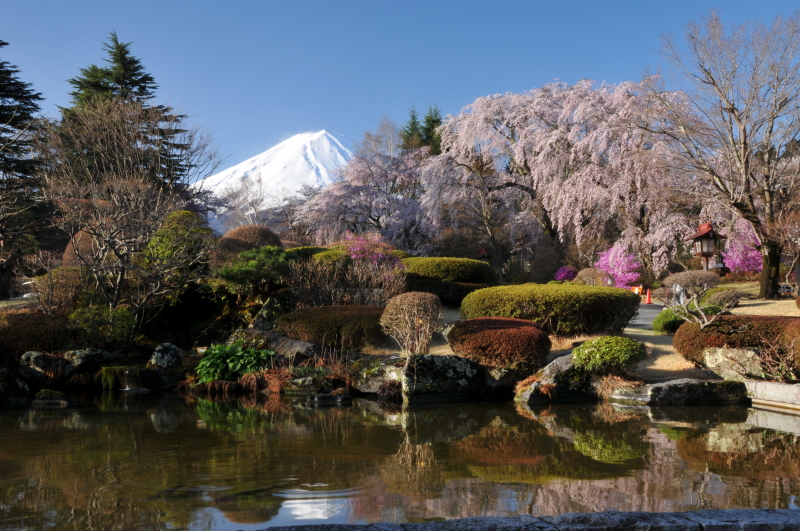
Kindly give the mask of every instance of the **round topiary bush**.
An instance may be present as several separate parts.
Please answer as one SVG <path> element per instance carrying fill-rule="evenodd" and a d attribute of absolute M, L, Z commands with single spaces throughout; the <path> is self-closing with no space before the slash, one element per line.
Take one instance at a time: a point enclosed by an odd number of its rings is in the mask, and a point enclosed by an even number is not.
<path fill-rule="evenodd" d="M 659 335 L 673 335 L 685 321 L 685 320 L 675 315 L 675 314 L 670 308 L 666 308 L 660 312 L 653 321 L 652 328 L 655 333 Z"/>
<path fill-rule="evenodd" d="M 311 258 L 315 255 L 329 250 L 323 247 L 311 246 L 297 246 L 299 247 L 288 248 L 286 251 L 287 260 L 306 260 Z"/>
<path fill-rule="evenodd" d="M 612 374 L 625 372 L 647 357 L 647 353 L 644 345 L 629 338 L 614 336 L 606 336 L 586 341 L 572 351 L 574 366 L 595 375 Z"/>
<path fill-rule="evenodd" d="M 238 256 L 241 253 L 248 250 L 269 246 L 283 248 L 282 242 L 276 234 L 266 227 L 257 225 L 242 225 L 229 231 L 219 239 L 211 254 L 211 265 L 216 268 L 232 263 Z"/>
<path fill-rule="evenodd" d="M 385 333 L 396 340 L 405 354 L 422 354 L 427 353 L 433 334 L 441 328 L 442 304 L 438 297 L 432 294 L 423 292 L 406 292 L 398 295 L 389 300 L 380 320 L 380 325 Z"/>
<path fill-rule="evenodd" d="M 518 367 L 532 372 L 541 367 L 550 351 L 551 342 L 547 334 L 532 322 L 521 319 L 486 317 L 472 319 L 456 323 L 448 334 L 447 338 L 453 351 L 456 355 L 470 359 L 487 366 L 496 367 Z"/>
<path fill-rule="evenodd" d="M 497 274 L 493 267 L 488 263 L 473 259 L 442 257 L 413 257 L 403 259 L 402 262 L 409 276 L 415 276 L 442 281 L 470 283 L 489 283 L 497 281 Z"/>
<path fill-rule="evenodd" d="M 461 308 L 462 316 L 467 319 L 479 317 L 502 317 L 523 319 L 533 321 L 549 334 L 570 335 L 622 330 L 636 313 L 640 302 L 639 296 L 625 289 L 595 286 L 585 286 L 569 284 L 555 285 L 524 284 L 524 285 L 490 287 L 472 292 L 464 298 Z"/>
<path fill-rule="evenodd" d="M 320 344 L 324 344 L 333 348 L 358 348 L 366 345 L 379 346 L 386 340 L 386 336 L 382 330 L 379 322 L 383 311 L 383 307 L 369 306 L 345 305 L 347 306 L 323 306 L 296 310 L 279 317 L 276 324 L 278 330 L 284 333 L 291 338 Z"/>

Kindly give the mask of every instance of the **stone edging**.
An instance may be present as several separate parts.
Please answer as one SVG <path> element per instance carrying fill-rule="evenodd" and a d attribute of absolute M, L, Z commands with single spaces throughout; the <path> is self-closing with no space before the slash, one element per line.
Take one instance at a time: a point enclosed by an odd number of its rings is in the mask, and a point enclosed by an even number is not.
<path fill-rule="evenodd" d="M 747 390 L 747 395 L 751 400 L 753 406 L 772 410 L 800 413 L 800 384 L 792 384 L 749 380 L 744 382 Z"/>
<path fill-rule="evenodd" d="M 796 510 L 707 510 L 677 513 L 626 512 L 610 511 L 594 513 L 571 513 L 554 516 L 535 517 L 526 515 L 507 518 L 490 518 L 476 517 L 436 522 L 395 524 L 391 523 L 381 523 L 365 525 L 344 525 L 332 524 L 273 527 L 269 531 L 478 531 L 796 531 L 800 530 L 800 511 Z"/>

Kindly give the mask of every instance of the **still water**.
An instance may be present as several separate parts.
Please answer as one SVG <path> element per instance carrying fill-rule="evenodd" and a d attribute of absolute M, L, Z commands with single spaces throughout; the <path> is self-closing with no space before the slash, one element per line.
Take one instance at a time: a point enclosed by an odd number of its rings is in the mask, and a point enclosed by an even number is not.
<path fill-rule="evenodd" d="M 744 408 L 687 408 L 633 413 L 602 405 L 568 405 L 523 412 L 508 404 L 460 404 L 387 411 L 371 401 L 359 400 L 349 408 L 315 409 L 283 403 L 189 401 L 172 396 L 129 395 L 108 393 L 66 410 L 0 412 L 0 529 L 193 529 L 200 530 L 255 529 L 281 525 L 323 523 L 413 522 L 472 516 L 544 515 L 607 510 L 681 511 L 710 508 L 797 508 L 800 491 L 800 418 Z"/>

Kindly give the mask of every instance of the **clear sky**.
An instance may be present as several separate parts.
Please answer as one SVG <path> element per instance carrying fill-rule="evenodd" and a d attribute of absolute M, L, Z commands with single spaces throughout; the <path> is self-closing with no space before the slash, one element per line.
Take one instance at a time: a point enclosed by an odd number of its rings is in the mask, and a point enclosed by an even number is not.
<path fill-rule="evenodd" d="M 557 79 L 571 83 L 586 78 L 614 83 L 639 79 L 645 69 L 657 70 L 662 63 L 658 53 L 661 34 L 681 35 L 683 25 L 717 9 L 726 24 L 756 19 L 766 22 L 800 7 L 796 0 L 581 0 L 541 1 L 293 0 L 136 0 L 132 2 L 69 0 L 0 0 L 0 39 L 10 43 L 0 51 L 0 58 L 18 66 L 21 80 L 31 83 L 45 98 L 43 113 L 52 115 L 69 102 L 67 79 L 77 75 L 80 68 L 103 61 L 102 45 L 114 29 L 122 42 L 133 42 L 131 49 L 160 86 L 156 99 L 186 113 L 213 133 L 227 168 L 252 156 L 297 133 L 327 129 L 352 145 L 385 114 L 402 126 L 412 105 L 423 115 L 429 104 L 437 104 L 444 114 L 454 114 L 481 95 L 528 90 Z"/>

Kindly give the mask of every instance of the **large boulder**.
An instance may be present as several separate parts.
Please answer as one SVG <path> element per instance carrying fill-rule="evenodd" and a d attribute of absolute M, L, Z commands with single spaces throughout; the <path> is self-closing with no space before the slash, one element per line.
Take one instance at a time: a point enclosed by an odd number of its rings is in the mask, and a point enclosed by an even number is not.
<path fill-rule="evenodd" d="M 0 406 L 5 407 L 24 407 L 27 403 L 27 397 L 29 393 L 29 389 L 28 385 L 21 381 L 16 376 L 6 369 L 0 367 Z"/>
<path fill-rule="evenodd" d="M 98 348 L 88 348 L 86 349 L 67 351 L 63 356 L 65 360 L 71 364 L 75 373 L 92 373 L 97 371 L 102 367 L 117 362 L 118 358 L 112 354 Z"/>
<path fill-rule="evenodd" d="M 166 369 L 180 366 L 183 362 L 178 348 L 174 345 L 170 343 L 165 343 L 156 347 L 148 363 L 148 365 L 162 369 Z"/>
<path fill-rule="evenodd" d="M 63 409 L 69 406 L 69 402 L 64 394 L 58 391 L 47 389 L 41 389 L 36 395 L 32 404 L 33 407 L 37 409 Z"/>
<path fill-rule="evenodd" d="M 365 357 L 353 363 L 349 369 L 352 379 L 352 388 L 359 393 L 370 394 L 378 393 L 381 386 L 389 382 L 396 381 L 401 381 L 405 360 L 398 355 L 393 355 L 389 356 L 371 356 Z"/>
<path fill-rule="evenodd" d="M 514 401 L 523 406 L 531 406 L 555 403 L 591 402 L 597 400 L 597 396 L 586 374 L 575 367 L 572 355 L 568 354 L 557 358 L 536 374 L 536 380 L 518 391 Z"/>
<path fill-rule="evenodd" d="M 292 339 L 278 332 L 253 329 L 238 329 L 228 339 L 227 344 L 242 343 L 245 347 L 260 350 L 270 350 L 287 360 L 289 364 L 295 365 L 322 353 L 322 346 L 311 342 Z"/>
<path fill-rule="evenodd" d="M 613 393 L 609 399 L 612 402 L 629 405 L 656 406 L 674 406 L 716 404 L 736 404 L 748 402 L 747 391 L 745 384 L 741 382 L 688 379 L 674 380 L 632 388 L 619 389 Z"/>
<path fill-rule="evenodd" d="M 722 379 L 742 382 L 746 381 L 748 376 L 760 376 L 762 372 L 760 362 L 760 356 L 758 350 L 748 349 L 714 348 L 708 348 L 703 351 L 703 364 L 711 371 L 716 374 Z"/>
<path fill-rule="evenodd" d="M 470 360 L 454 356 L 422 355 L 414 355 L 409 359 L 408 368 L 403 372 L 402 383 L 404 401 L 408 404 L 446 402 L 453 402 L 479 398 L 483 393 L 484 367 Z"/>
<path fill-rule="evenodd" d="M 68 379 L 75 368 L 68 361 L 60 357 L 37 351 L 30 351 L 23 354 L 20 360 L 19 375 L 30 383 L 39 383 L 43 381 Z"/>

